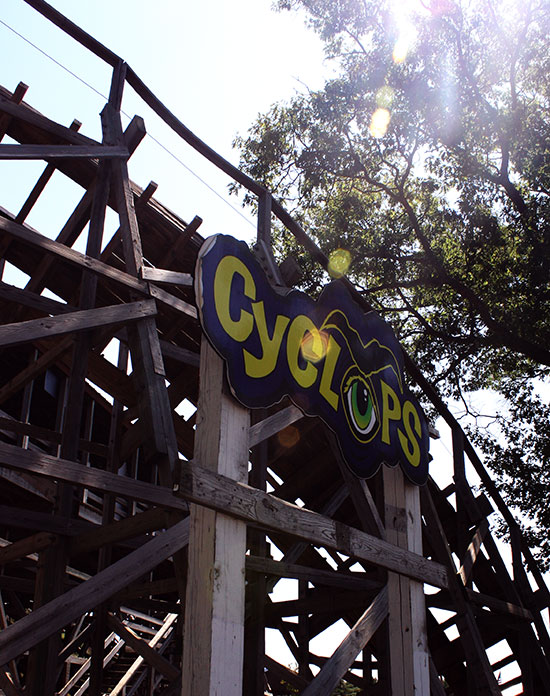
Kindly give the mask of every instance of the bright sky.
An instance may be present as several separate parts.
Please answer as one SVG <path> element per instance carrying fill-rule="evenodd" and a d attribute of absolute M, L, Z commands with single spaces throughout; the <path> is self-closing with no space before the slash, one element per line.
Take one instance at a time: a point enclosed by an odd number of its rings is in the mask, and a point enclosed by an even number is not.
<path fill-rule="evenodd" d="M 180 120 L 218 152 L 237 164 L 239 153 L 230 147 L 236 133 L 244 134 L 256 115 L 278 100 L 289 97 L 298 90 L 322 85 L 323 56 L 320 42 L 296 14 L 272 12 L 270 0 L 204 0 L 200 2 L 161 0 L 154 4 L 143 0 L 53 0 L 52 5 L 128 62 L 135 71 Z M 99 114 L 105 100 L 8 29 L 5 23 L 103 94 L 109 93 L 110 69 L 32 9 L 22 0 L 4 0 L 0 14 L 1 84 L 12 91 L 20 80 L 30 85 L 25 100 L 51 118 L 67 125 L 75 118 L 83 122 L 81 132 L 100 139 Z M 143 187 L 153 178 L 159 185 L 157 197 L 187 221 L 197 214 L 205 220 L 200 232 L 205 235 L 225 230 L 239 237 L 254 235 L 253 227 L 219 200 L 149 138 L 139 148 L 130 163 L 130 176 Z M 130 117 L 137 113 L 145 118 L 147 130 L 225 197 L 228 180 L 179 141 L 128 89 L 122 107 Z M 14 179 L 4 166 L 0 168 L 2 189 Z M 239 208 L 237 199 L 231 196 L 231 203 Z M 16 201 L 25 194 L 13 192 Z M 4 193 L 1 204 L 7 207 Z"/>

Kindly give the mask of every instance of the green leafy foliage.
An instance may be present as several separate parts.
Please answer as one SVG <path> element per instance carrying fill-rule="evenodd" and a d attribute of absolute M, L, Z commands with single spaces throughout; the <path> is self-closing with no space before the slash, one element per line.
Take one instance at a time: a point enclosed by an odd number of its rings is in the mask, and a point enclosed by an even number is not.
<path fill-rule="evenodd" d="M 310 25 L 322 38 L 335 73 L 322 89 L 299 94 L 259 117 L 245 137 L 237 138 L 242 169 L 274 191 L 328 254 L 343 247 L 353 258 L 347 275 L 391 324 L 418 363 L 446 396 L 463 402 L 467 411 L 482 424 L 492 423 L 491 431 L 477 431 L 476 440 L 512 502 L 530 516 L 529 532 L 546 559 L 550 518 L 546 506 L 550 450 L 546 387 L 550 369 L 550 60 L 546 42 L 550 31 L 550 4 L 545 0 L 291 0 L 278 0 L 278 10 L 304 10 Z M 487 387 L 501 394 L 501 407 L 486 420 L 468 405 L 467 394 Z M 322 273 L 303 256 L 308 291 L 314 291 L 323 280 Z M 298 252 L 291 240 L 282 235 L 277 238 L 280 252 Z"/>

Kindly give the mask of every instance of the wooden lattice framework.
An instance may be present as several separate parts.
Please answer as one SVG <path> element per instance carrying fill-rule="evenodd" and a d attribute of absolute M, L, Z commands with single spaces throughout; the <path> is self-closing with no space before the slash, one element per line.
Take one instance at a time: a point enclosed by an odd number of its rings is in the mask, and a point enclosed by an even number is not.
<path fill-rule="evenodd" d="M 201 241 L 198 216 L 188 225 L 154 199 L 155 184 L 142 189 L 128 179 L 128 159 L 146 133 L 138 116 L 123 133 L 119 111 L 126 81 L 174 131 L 258 198 L 258 255 L 274 284 L 286 283 L 271 254 L 269 227 L 274 214 L 324 266 L 324 255 L 268 192 L 217 155 L 183 126 L 124 62 L 41 0 L 26 1 L 114 68 L 109 99 L 102 112 L 103 142 L 96 142 L 41 115 L 24 102 L 25 86 L 0 91 L 0 132 L 17 143 L 0 145 L 0 160 L 44 160 L 47 165 L 18 213 L 0 209 L 1 258 L 30 276 L 24 289 L 1 282 L 0 371 L 0 691 L 9 696 L 104 694 L 229 694 L 298 693 L 330 695 L 342 678 L 365 694 L 455 694 L 550 694 L 549 639 L 545 622 L 550 599 L 544 580 L 517 525 L 456 420 L 410 360 L 407 369 L 453 432 L 453 481 L 442 491 L 432 480 L 421 490 L 405 482 L 399 470 L 386 467 L 368 482 L 357 480 L 339 462 L 323 425 L 286 402 L 266 411 L 247 411 L 228 394 L 221 360 L 201 335 L 192 289 L 192 273 Z M 26 225 L 26 218 L 56 170 L 82 187 L 82 197 L 54 241 Z M 328 658 L 312 653 L 311 640 L 340 619 L 350 630 Z M 496 508 L 511 536 L 512 573 L 503 560 L 487 520 Z M 294 658 L 295 670 L 265 654 L 265 627 L 278 630 Z M 297 580 L 297 598 L 274 602 L 269 595 L 281 577 Z M 117 212 L 121 225 L 109 241 L 102 239 L 107 206 Z M 467 479 L 467 467 L 474 468 L 486 492 L 474 493 Z M 199 409 L 186 420 L 175 410 L 184 399 Z M 71 248 L 84 229 L 87 233 L 86 254 Z M 513 663 L 517 674 L 502 685 L 499 672 Z M 102 354 L 107 344 L 118 346 L 116 364 Z M 500 656 L 490 659 L 490 648 L 501 642 Z"/>

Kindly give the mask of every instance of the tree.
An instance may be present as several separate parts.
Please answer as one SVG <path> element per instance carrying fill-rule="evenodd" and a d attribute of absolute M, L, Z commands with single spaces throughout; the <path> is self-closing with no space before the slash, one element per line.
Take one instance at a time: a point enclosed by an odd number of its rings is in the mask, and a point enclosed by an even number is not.
<path fill-rule="evenodd" d="M 546 503 L 550 477 L 550 426 L 547 413 L 547 382 L 550 371 L 550 60 L 546 42 L 550 31 L 550 3 L 545 0 L 277 0 L 278 10 L 303 10 L 312 29 L 321 36 L 335 72 L 322 89 L 300 93 L 258 118 L 245 137 L 237 138 L 243 170 L 275 192 L 329 255 L 342 248 L 351 255 L 348 277 L 392 325 L 411 354 L 445 396 L 462 401 L 465 412 L 492 430 L 477 430 L 475 438 L 510 502 L 528 514 L 533 524 L 529 531 L 543 558 L 549 559 L 550 510 Z M 467 394 L 489 387 L 501 396 L 496 413 L 481 414 L 470 405 Z M 306 287 L 314 292 L 322 275 L 309 264 Z M 278 248 L 289 250 L 293 243 L 279 235 Z"/>

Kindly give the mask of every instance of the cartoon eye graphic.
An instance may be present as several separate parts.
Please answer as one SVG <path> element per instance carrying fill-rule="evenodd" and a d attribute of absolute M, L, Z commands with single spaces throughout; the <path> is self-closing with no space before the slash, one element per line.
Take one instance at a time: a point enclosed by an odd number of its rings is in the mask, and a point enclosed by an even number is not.
<path fill-rule="evenodd" d="M 370 439 L 368 436 L 373 434 L 377 428 L 378 422 L 377 413 L 371 388 L 367 381 L 360 375 L 354 373 L 347 381 L 344 387 L 344 403 L 349 423 L 356 436 L 359 439 L 364 441 Z"/>

